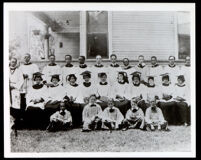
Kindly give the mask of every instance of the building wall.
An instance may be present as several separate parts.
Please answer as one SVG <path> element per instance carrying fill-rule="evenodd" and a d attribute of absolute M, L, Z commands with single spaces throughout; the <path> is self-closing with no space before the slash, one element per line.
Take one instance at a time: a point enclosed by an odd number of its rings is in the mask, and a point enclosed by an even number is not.
<path fill-rule="evenodd" d="M 177 23 L 175 19 L 175 12 L 126 12 L 112 12 L 112 53 L 117 54 L 120 59 L 127 57 L 131 59 L 137 59 L 138 55 L 144 55 L 146 59 L 150 59 L 150 57 L 154 55 L 161 59 L 165 60 L 171 55 L 178 57 L 177 50 L 178 46 L 177 45 Z"/>

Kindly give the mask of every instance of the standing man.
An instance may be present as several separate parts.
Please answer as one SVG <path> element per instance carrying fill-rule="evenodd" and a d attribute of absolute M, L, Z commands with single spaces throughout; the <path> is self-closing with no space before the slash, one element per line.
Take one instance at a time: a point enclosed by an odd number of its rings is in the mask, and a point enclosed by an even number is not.
<path fill-rule="evenodd" d="M 184 75 L 185 81 L 186 84 L 189 89 L 190 89 L 190 86 L 191 82 L 190 84 L 191 70 L 190 72 L 191 67 L 190 60 L 190 56 L 187 56 L 185 60 L 185 65 L 181 66 L 180 70 L 180 74 Z"/>
<path fill-rule="evenodd" d="M 164 73 L 169 73 L 170 82 L 172 85 L 176 85 L 174 84 L 177 83 L 177 77 L 176 77 L 180 71 L 179 68 L 175 63 L 175 56 L 169 56 L 169 63 L 164 69 Z"/>
<path fill-rule="evenodd" d="M 145 63 L 144 62 L 144 56 L 143 55 L 139 55 L 138 59 L 138 63 L 135 67 L 136 71 L 140 72 L 141 74 L 141 80 L 143 84 L 146 84 L 146 77 L 148 74 L 148 69 Z"/>
<path fill-rule="evenodd" d="M 97 84 L 99 80 L 98 74 L 102 72 L 106 72 L 108 75 L 108 70 L 106 68 L 102 63 L 102 59 L 101 55 L 97 55 L 96 58 L 96 64 L 93 66 L 92 71 L 92 83 Z"/>
<path fill-rule="evenodd" d="M 157 57 L 156 56 L 152 56 L 151 59 L 151 66 L 149 68 L 149 75 L 148 76 L 152 75 L 153 76 L 155 77 L 155 81 L 156 85 L 161 85 L 162 81 L 161 82 L 160 74 L 162 74 L 162 66 L 160 66 L 157 62 Z"/>
<path fill-rule="evenodd" d="M 66 64 L 62 69 L 62 81 L 63 85 L 66 85 L 68 81 L 67 81 L 66 77 L 67 79 L 67 75 L 69 75 L 75 72 L 74 69 L 75 68 L 72 63 L 72 56 L 70 55 L 65 55 L 65 58 Z"/>
<path fill-rule="evenodd" d="M 21 104 L 20 97 L 20 90 L 24 82 L 23 74 L 19 68 L 18 69 L 17 63 L 17 59 L 15 58 L 11 58 L 9 66 L 10 70 L 9 77 L 10 97 L 11 104 L 10 113 L 11 115 L 14 119 L 14 125 L 12 127 L 13 129 L 17 129 L 18 127 L 19 122 L 22 117 L 22 112 L 20 102 Z"/>
<path fill-rule="evenodd" d="M 110 57 L 111 63 L 108 68 L 109 70 L 108 75 L 108 79 L 110 83 L 114 83 L 116 80 L 116 79 L 118 72 L 116 71 L 118 71 L 120 66 L 118 66 L 120 65 L 116 63 L 117 59 L 117 58 L 116 54 L 111 54 Z"/>
<path fill-rule="evenodd" d="M 25 109 L 26 107 L 26 95 L 29 89 L 32 88 L 33 82 L 33 74 L 40 71 L 39 70 L 39 69 L 37 65 L 32 63 L 31 60 L 31 55 L 28 53 L 27 52 L 24 56 L 24 62 L 21 66 L 20 64 L 20 68 L 23 74 L 24 82 L 21 89 L 21 100 L 22 108 Z"/>
<path fill-rule="evenodd" d="M 55 55 L 50 55 L 49 58 L 49 64 L 43 68 L 43 72 L 42 72 L 44 75 L 43 80 L 44 78 L 44 82 L 47 86 L 51 86 L 52 85 L 51 80 L 51 76 L 57 74 L 61 76 L 58 78 L 62 79 L 61 75 L 62 75 L 61 69 L 60 66 L 55 63 Z M 60 80 L 60 84 L 62 83 Z"/>
<path fill-rule="evenodd" d="M 129 75 L 134 71 L 132 70 L 136 71 L 135 70 L 130 64 L 130 62 L 128 58 L 123 58 L 123 66 L 121 66 L 121 70 L 127 73 L 127 75 Z M 132 78 L 128 77 L 129 79 L 127 80 L 131 81 L 131 79 Z"/>

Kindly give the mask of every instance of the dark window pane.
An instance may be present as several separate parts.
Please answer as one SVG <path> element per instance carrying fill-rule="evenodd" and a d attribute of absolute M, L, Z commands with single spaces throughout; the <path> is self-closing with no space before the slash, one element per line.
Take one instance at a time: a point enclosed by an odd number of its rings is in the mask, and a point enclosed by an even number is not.
<path fill-rule="evenodd" d="M 89 11 L 91 12 L 87 12 L 87 58 L 93 59 L 94 58 L 99 54 L 100 55 L 104 58 L 108 58 L 108 12 L 104 11 Z"/>
<path fill-rule="evenodd" d="M 187 57 L 185 56 L 190 56 L 190 36 L 188 35 L 180 34 L 178 35 L 179 43 L 179 59 L 184 59 Z"/>

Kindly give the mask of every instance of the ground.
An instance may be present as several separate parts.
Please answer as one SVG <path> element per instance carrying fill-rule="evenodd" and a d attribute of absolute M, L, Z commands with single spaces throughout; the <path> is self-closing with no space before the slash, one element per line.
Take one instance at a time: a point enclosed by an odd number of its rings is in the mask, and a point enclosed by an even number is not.
<path fill-rule="evenodd" d="M 190 127 L 178 126 L 170 126 L 170 132 L 159 131 L 155 132 L 150 132 L 138 130 L 133 130 L 133 129 L 125 131 L 114 131 L 111 133 L 108 131 L 101 131 L 85 132 L 81 132 L 81 129 L 75 129 L 68 131 L 62 131 L 54 133 L 50 133 L 45 131 L 35 130 L 19 130 L 17 138 L 13 135 L 15 134 L 11 132 L 11 152 L 154 152 L 190 152 L 190 148 L 191 144 L 190 142 L 191 138 L 191 134 Z"/>

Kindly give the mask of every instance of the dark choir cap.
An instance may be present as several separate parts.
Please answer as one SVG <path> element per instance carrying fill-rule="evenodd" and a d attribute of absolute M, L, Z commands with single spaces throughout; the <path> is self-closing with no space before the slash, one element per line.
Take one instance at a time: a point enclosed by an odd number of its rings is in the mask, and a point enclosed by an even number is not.
<path fill-rule="evenodd" d="M 91 72 L 89 71 L 85 71 L 83 72 L 79 75 L 87 76 L 91 77 Z"/>
<path fill-rule="evenodd" d="M 35 79 L 39 77 L 39 79 L 40 77 L 42 81 L 42 75 L 45 75 L 39 72 L 35 72 L 34 74 L 33 72 L 33 79 L 35 82 Z"/>
<path fill-rule="evenodd" d="M 180 79 L 183 81 L 185 81 L 184 75 L 179 75 L 177 76 L 179 80 Z"/>
<path fill-rule="evenodd" d="M 166 78 L 169 79 L 169 73 L 166 73 L 159 75 L 162 76 L 162 79 Z"/>
<path fill-rule="evenodd" d="M 108 75 L 104 72 L 100 72 L 102 73 L 98 73 L 98 77 L 101 77 L 106 76 Z"/>
<path fill-rule="evenodd" d="M 141 72 L 136 71 L 130 74 L 130 76 L 131 74 L 133 78 L 136 77 L 138 77 L 140 80 L 141 75 Z"/>
<path fill-rule="evenodd" d="M 55 74 L 51 76 L 51 81 L 52 83 L 52 79 L 55 78 L 59 81 L 60 81 L 60 77 L 59 79 L 60 74 Z"/>

